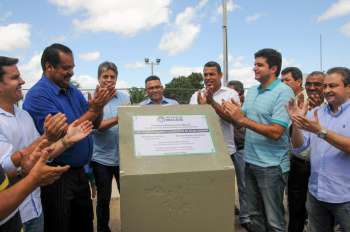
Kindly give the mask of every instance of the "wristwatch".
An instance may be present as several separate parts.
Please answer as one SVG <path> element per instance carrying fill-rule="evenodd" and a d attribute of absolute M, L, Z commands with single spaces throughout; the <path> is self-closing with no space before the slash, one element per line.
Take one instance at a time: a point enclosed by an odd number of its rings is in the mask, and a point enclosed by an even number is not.
<path fill-rule="evenodd" d="M 326 138 L 328 132 L 326 128 L 321 128 L 321 130 L 317 135 L 319 138 L 324 139 Z"/>

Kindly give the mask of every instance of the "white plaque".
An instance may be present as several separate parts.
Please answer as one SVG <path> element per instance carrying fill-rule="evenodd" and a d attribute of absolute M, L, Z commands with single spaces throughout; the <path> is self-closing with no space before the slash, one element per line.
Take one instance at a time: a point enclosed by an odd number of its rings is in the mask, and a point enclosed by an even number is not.
<path fill-rule="evenodd" d="M 135 156 L 151 156 L 174 155 L 199 154 L 210 154 L 215 152 L 215 150 L 208 125 L 207 120 L 205 115 L 165 115 L 155 116 L 133 116 L 133 127 L 135 147 Z"/>

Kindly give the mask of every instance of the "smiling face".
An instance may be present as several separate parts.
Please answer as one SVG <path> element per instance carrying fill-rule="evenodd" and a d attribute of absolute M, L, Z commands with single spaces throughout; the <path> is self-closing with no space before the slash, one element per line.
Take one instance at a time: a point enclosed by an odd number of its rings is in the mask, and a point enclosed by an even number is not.
<path fill-rule="evenodd" d="M 277 68 L 276 66 L 269 67 L 269 65 L 267 62 L 266 58 L 262 57 L 257 57 L 256 56 L 253 70 L 255 74 L 255 79 L 261 83 L 262 84 L 266 83 L 267 82 L 272 78 L 275 78 L 275 75 Z"/>
<path fill-rule="evenodd" d="M 102 71 L 101 75 L 98 78 L 99 83 L 101 87 L 104 87 L 113 85 L 114 88 L 116 86 L 117 78 L 117 74 L 112 69 L 108 69 L 103 71 Z"/>
<path fill-rule="evenodd" d="M 222 73 L 219 73 L 216 67 L 204 67 L 203 73 L 204 75 L 204 82 L 206 89 L 210 89 L 214 91 L 212 92 L 216 92 L 221 87 L 221 83 Z"/>
<path fill-rule="evenodd" d="M 286 84 L 292 89 L 295 94 L 297 94 L 302 90 L 301 85 L 301 80 L 295 80 L 293 77 L 291 72 L 289 72 L 285 74 L 282 74 L 282 79 L 281 77 L 282 82 Z"/>
<path fill-rule="evenodd" d="M 329 105 L 330 105 L 335 109 L 344 103 L 349 97 L 350 90 L 350 86 L 348 84 L 347 86 L 344 84 L 342 75 L 338 73 L 333 73 L 326 76 L 324 80 L 324 86 L 323 84 L 324 90 L 324 96 L 326 99 Z"/>
<path fill-rule="evenodd" d="M 321 98 L 323 102 L 323 89 L 324 77 L 321 75 L 315 74 L 317 75 L 312 75 L 307 77 L 305 84 L 305 89 L 309 98 L 314 99 L 316 99 Z"/>
<path fill-rule="evenodd" d="M 162 85 L 160 81 L 161 80 L 148 80 L 146 84 L 146 92 L 148 96 L 154 103 L 159 104 L 160 104 L 161 101 L 163 97 L 163 94 L 164 90 Z"/>
<path fill-rule="evenodd" d="M 59 64 L 55 67 L 47 62 L 46 67 L 46 72 L 45 72 L 48 78 L 54 82 L 59 86 L 64 89 L 68 88 L 71 78 L 74 74 L 73 70 L 75 65 L 74 66 L 74 62 L 73 55 L 69 53 L 65 53 L 60 51 L 59 54 L 59 60 L 60 60 Z"/>
<path fill-rule="evenodd" d="M 13 65 L 9 66 L 4 66 L 3 69 L 4 73 L 0 82 L 0 98 L 7 101 L 9 103 L 14 104 L 16 103 L 23 98 L 22 90 L 22 86 L 25 82 L 24 81 L 21 77 L 18 69 L 16 65 Z"/>

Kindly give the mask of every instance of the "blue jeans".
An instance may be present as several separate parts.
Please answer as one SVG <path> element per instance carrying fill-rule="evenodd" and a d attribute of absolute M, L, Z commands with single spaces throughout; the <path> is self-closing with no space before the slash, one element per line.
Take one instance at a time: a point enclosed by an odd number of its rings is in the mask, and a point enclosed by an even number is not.
<path fill-rule="evenodd" d="M 237 152 L 231 155 L 231 158 L 233 162 L 235 169 L 237 181 L 239 197 L 240 211 L 239 219 L 240 223 L 241 224 L 250 222 L 248 211 L 247 202 L 246 190 L 245 177 L 245 163 L 243 155 L 244 155 L 244 150 L 238 150 Z"/>
<path fill-rule="evenodd" d="M 42 212 L 41 215 L 38 217 L 28 221 L 24 223 L 23 222 L 24 230 L 26 232 L 43 232 L 44 230 L 44 217 Z"/>
<path fill-rule="evenodd" d="M 284 216 L 284 207 L 283 202 L 284 192 L 288 177 L 288 173 L 282 173 L 280 166 L 266 167 L 262 167 L 247 163 L 246 164 L 245 175 L 248 207 L 248 211 L 251 222 L 248 228 L 252 231 L 259 232 L 286 231 L 286 224 Z"/>
<path fill-rule="evenodd" d="M 342 203 L 329 203 L 317 200 L 312 194 L 308 193 L 307 202 L 306 206 L 307 208 L 309 219 L 309 224 L 310 232 L 326 232 L 333 231 L 335 220 L 345 232 L 350 232 L 350 202 Z"/>

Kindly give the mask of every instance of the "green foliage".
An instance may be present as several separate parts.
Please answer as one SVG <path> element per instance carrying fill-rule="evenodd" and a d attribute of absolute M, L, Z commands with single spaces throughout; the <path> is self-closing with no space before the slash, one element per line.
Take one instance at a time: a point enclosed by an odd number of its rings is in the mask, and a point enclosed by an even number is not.
<path fill-rule="evenodd" d="M 193 93 L 199 89 L 203 88 L 203 77 L 201 73 L 193 73 L 187 77 L 183 76 L 178 77 L 174 78 L 171 82 L 165 85 L 165 89 L 164 94 L 165 96 L 170 98 L 175 99 L 181 104 L 188 104 Z"/>
<path fill-rule="evenodd" d="M 146 98 L 146 94 L 144 88 L 143 88 L 131 87 L 133 88 L 129 88 L 128 90 L 130 97 L 132 105 L 133 104 L 137 104 L 144 100 Z"/>

